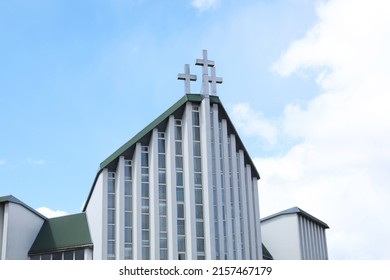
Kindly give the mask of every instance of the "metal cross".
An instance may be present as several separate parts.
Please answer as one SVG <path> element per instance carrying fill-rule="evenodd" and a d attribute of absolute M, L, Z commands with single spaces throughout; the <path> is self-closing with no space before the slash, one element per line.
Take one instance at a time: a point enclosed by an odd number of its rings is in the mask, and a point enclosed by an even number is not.
<path fill-rule="evenodd" d="M 179 73 L 177 78 L 179 79 L 177 80 L 184 80 L 185 82 L 185 94 L 190 94 L 190 82 L 192 81 L 196 81 L 198 76 L 190 74 L 190 68 L 189 64 L 185 64 L 184 70 L 186 71 L 183 73 Z"/>
<path fill-rule="evenodd" d="M 209 87 L 208 82 L 209 84 L 208 73 L 208 67 L 213 67 L 215 63 L 213 62 L 215 61 L 208 60 L 207 55 L 207 50 L 203 50 L 203 58 L 201 59 L 196 59 L 196 61 L 195 65 L 202 66 L 202 92 L 204 95 L 208 95 L 209 93 Z"/>
<path fill-rule="evenodd" d="M 216 94 L 216 84 L 222 84 L 223 80 L 222 77 L 216 77 L 216 69 L 217 68 L 213 67 L 211 69 L 211 76 L 208 77 L 208 82 L 212 83 L 211 84 L 211 94 L 217 95 Z"/>

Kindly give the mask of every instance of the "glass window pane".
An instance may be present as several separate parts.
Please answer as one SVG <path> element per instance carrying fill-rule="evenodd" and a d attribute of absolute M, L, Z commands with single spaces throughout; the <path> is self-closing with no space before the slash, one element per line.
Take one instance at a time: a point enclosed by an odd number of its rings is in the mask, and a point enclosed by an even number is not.
<path fill-rule="evenodd" d="M 199 126 L 200 125 L 199 116 L 199 112 L 193 112 L 192 116 L 193 118 L 193 125 Z"/>
<path fill-rule="evenodd" d="M 164 185 L 160 185 L 159 188 L 159 199 L 165 200 L 166 198 L 166 186 Z"/>
<path fill-rule="evenodd" d="M 125 243 L 132 243 L 132 232 L 130 228 L 125 228 Z"/>
<path fill-rule="evenodd" d="M 148 169 L 143 169 L 142 171 L 141 178 L 141 182 L 147 182 L 145 183 L 149 182 L 149 178 Z"/>
<path fill-rule="evenodd" d="M 196 218 L 199 219 L 203 219 L 203 206 L 201 205 L 196 205 L 195 209 L 196 211 Z"/>
<path fill-rule="evenodd" d="M 148 166 L 149 164 L 148 157 L 148 153 L 146 152 L 142 152 L 141 155 L 141 166 Z"/>
<path fill-rule="evenodd" d="M 165 217 L 160 217 L 159 222 L 160 220 L 160 232 L 165 232 L 167 231 L 167 218 Z M 160 234 L 160 239 L 161 237 L 161 233 Z"/>
<path fill-rule="evenodd" d="M 149 246 L 149 239 L 150 241 L 149 235 L 149 231 L 147 230 L 143 230 L 142 233 L 142 239 L 143 243 L 142 241 L 143 246 Z"/>
<path fill-rule="evenodd" d="M 176 190 L 176 198 L 178 202 L 184 202 L 184 190 L 183 188 L 179 188 L 179 186 Z"/>
<path fill-rule="evenodd" d="M 160 215 L 166 215 L 167 211 L 167 208 L 166 203 L 162 203 L 162 201 L 159 205 L 159 211 Z"/>
<path fill-rule="evenodd" d="M 144 260 L 148 260 L 150 259 L 149 248 L 147 247 L 145 248 L 144 246 L 142 249 L 142 259 Z"/>
<path fill-rule="evenodd" d="M 183 173 L 181 172 L 176 172 L 176 185 L 179 186 L 183 186 Z"/>
<path fill-rule="evenodd" d="M 159 154 L 158 157 L 158 167 L 160 168 L 164 168 L 166 167 L 165 160 L 165 154 Z"/>
<path fill-rule="evenodd" d="M 201 172 L 201 158 L 197 157 L 195 157 L 194 160 L 194 171 L 197 172 Z"/>
<path fill-rule="evenodd" d="M 74 251 L 65 251 L 64 254 L 64 260 L 73 260 L 74 258 Z"/>
<path fill-rule="evenodd" d="M 125 244 L 124 254 L 124 258 L 127 259 L 132 259 L 132 248 L 130 246 L 132 245 L 128 244 Z"/>
<path fill-rule="evenodd" d="M 199 237 L 204 237 L 204 233 L 203 222 L 196 222 L 196 236 Z"/>
<path fill-rule="evenodd" d="M 161 249 L 160 252 L 160 259 L 163 260 L 167 260 L 168 258 L 168 251 L 165 249 Z"/>
<path fill-rule="evenodd" d="M 115 226 L 113 225 L 109 225 L 108 228 L 108 240 L 115 240 Z"/>
<path fill-rule="evenodd" d="M 108 197 L 108 208 L 115 208 L 115 195 L 113 194 L 109 194 Z"/>
<path fill-rule="evenodd" d="M 178 235 L 184 235 L 185 233 L 185 224 L 184 220 L 178 220 L 177 223 L 177 231 Z"/>
<path fill-rule="evenodd" d="M 204 252 L 204 239 L 200 238 L 198 238 L 197 241 L 197 251 L 200 252 Z"/>
<path fill-rule="evenodd" d="M 149 199 L 147 198 L 142 198 L 141 203 L 142 213 L 149 213 Z"/>
<path fill-rule="evenodd" d="M 161 184 L 165 184 L 166 182 L 166 173 L 165 169 L 163 170 L 159 170 L 159 183 Z"/>
<path fill-rule="evenodd" d="M 201 149 L 200 142 L 194 142 L 193 145 L 193 150 L 194 156 L 201 156 Z"/>
<path fill-rule="evenodd" d="M 196 141 L 200 141 L 200 128 L 198 127 L 193 127 L 193 140 Z"/>
<path fill-rule="evenodd" d="M 161 153 L 165 153 L 165 140 L 163 139 L 159 139 L 158 142 L 158 152 Z"/>
<path fill-rule="evenodd" d="M 185 252 L 185 237 L 183 236 L 179 236 L 178 239 L 178 251 L 181 252 Z"/>
<path fill-rule="evenodd" d="M 132 182 L 130 181 L 125 181 L 125 195 L 132 195 Z"/>
<path fill-rule="evenodd" d="M 181 155 L 183 154 L 182 151 L 182 143 L 180 142 L 175 142 L 176 152 L 177 155 Z"/>
<path fill-rule="evenodd" d="M 176 156 L 175 160 L 176 162 L 176 168 L 182 169 L 183 167 L 183 157 L 181 156 Z"/>
<path fill-rule="evenodd" d="M 147 183 L 141 183 L 141 193 L 142 197 L 149 197 L 149 184 Z"/>
<path fill-rule="evenodd" d="M 43 254 L 45 255 L 41 255 L 41 260 L 51 260 L 51 254 Z"/>
<path fill-rule="evenodd" d="M 201 185 L 202 183 L 202 174 L 200 173 L 195 173 L 194 176 L 194 181 L 196 185 Z"/>
<path fill-rule="evenodd" d="M 149 229 L 149 215 L 142 215 L 142 229 Z"/>
<path fill-rule="evenodd" d="M 52 259 L 55 260 L 62 260 L 62 253 L 60 252 L 56 252 L 52 254 Z"/>
<path fill-rule="evenodd" d="M 130 179 L 132 178 L 131 170 L 131 166 L 126 166 L 125 164 L 125 178 Z"/>
<path fill-rule="evenodd" d="M 202 204 L 203 202 L 202 189 L 195 189 L 195 204 Z"/>
<path fill-rule="evenodd" d="M 182 140 L 182 130 L 181 126 L 175 126 L 175 139 L 178 140 Z"/>
<path fill-rule="evenodd" d="M 125 212 L 125 226 L 131 227 L 132 225 L 132 212 Z"/>
<path fill-rule="evenodd" d="M 165 237 L 164 239 L 160 239 L 160 248 L 167 248 L 167 240 Z"/>
<path fill-rule="evenodd" d="M 132 207 L 132 197 L 128 196 L 125 196 L 125 211 L 131 211 Z"/>
<path fill-rule="evenodd" d="M 115 222 L 115 210 L 113 210 L 109 209 L 108 212 L 108 224 L 114 224 Z"/>
<path fill-rule="evenodd" d="M 108 182 L 108 193 L 115 193 L 115 180 L 113 179 L 109 179 Z"/>
<path fill-rule="evenodd" d="M 177 217 L 180 218 L 184 218 L 184 205 L 182 204 L 178 204 L 177 207 Z"/>
<path fill-rule="evenodd" d="M 78 249 L 80 250 L 76 250 L 75 253 L 75 260 L 84 260 L 84 249 Z"/>

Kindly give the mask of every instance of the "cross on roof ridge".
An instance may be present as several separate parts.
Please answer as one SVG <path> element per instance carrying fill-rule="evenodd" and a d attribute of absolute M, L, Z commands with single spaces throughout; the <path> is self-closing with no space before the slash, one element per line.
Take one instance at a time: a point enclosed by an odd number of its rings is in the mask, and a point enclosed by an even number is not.
<path fill-rule="evenodd" d="M 212 83 L 211 84 L 211 94 L 217 95 L 216 94 L 216 84 L 222 84 L 223 80 L 223 78 L 221 77 L 216 77 L 216 69 L 217 68 L 213 67 L 211 69 L 211 76 L 208 77 L 208 82 Z"/>
<path fill-rule="evenodd" d="M 205 97 L 209 97 L 209 90 L 210 92 L 209 84 L 211 84 L 211 94 L 216 95 L 216 84 L 221 84 L 224 80 L 220 77 L 216 77 L 215 61 L 209 60 L 207 54 L 207 50 L 203 50 L 202 55 L 203 53 L 203 59 L 196 59 L 195 65 L 202 66 L 202 88 L 201 92 Z M 177 79 L 185 81 L 185 93 L 190 95 L 190 81 L 197 81 L 197 76 L 190 74 L 189 64 L 185 64 L 185 73 L 179 73 Z M 209 66 L 211 69 L 211 73 L 209 76 Z"/>
<path fill-rule="evenodd" d="M 186 81 L 185 82 L 185 92 L 186 94 L 190 94 L 191 93 L 190 88 L 190 83 L 191 81 L 195 81 L 197 80 L 197 76 L 192 74 L 190 74 L 190 68 L 189 64 L 185 64 L 184 71 L 184 73 L 179 73 L 177 79 Z"/>

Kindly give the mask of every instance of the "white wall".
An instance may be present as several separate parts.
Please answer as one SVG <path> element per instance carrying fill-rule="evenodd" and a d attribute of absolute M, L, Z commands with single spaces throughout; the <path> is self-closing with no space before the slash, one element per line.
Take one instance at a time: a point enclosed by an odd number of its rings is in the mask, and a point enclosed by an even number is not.
<path fill-rule="evenodd" d="M 275 260 L 297 260 L 301 259 L 300 244 L 300 240 L 298 222 L 298 215 L 294 214 L 286 215 L 279 216 L 263 222 L 261 222 L 261 231 L 262 239 L 263 243 L 269 251 Z"/>
<path fill-rule="evenodd" d="M 22 206 L 18 204 L 13 203 L 9 203 L 5 204 L 4 210 L 4 214 L 8 213 L 8 220 L 5 227 L 3 229 L 3 236 L 6 240 L 5 259 L 15 260 L 19 260 L 28 259 L 28 253 L 44 221 L 45 220 L 41 217 Z M 6 216 L 2 215 L 6 218 Z"/>
<path fill-rule="evenodd" d="M 0 261 L 2 258 L 3 253 L 2 255 L 3 242 L 3 230 L 4 224 L 3 226 L 4 222 L 4 204 L 0 204 Z"/>
<path fill-rule="evenodd" d="M 103 198 L 103 187 L 105 180 L 102 178 L 107 177 L 107 171 L 105 168 L 99 175 L 98 179 L 96 181 L 93 192 L 91 195 L 89 202 L 86 209 L 87 218 L 91 236 L 94 246 L 93 255 L 93 259 L 98 260 L 103 259 L 103 241 L 104 239 L 103 232 L 106 228 L 105 224 L 103 227 L 103 218 L 107 214 L 103 210 L 105 209 L 103 201 L 105 201 Z"/>

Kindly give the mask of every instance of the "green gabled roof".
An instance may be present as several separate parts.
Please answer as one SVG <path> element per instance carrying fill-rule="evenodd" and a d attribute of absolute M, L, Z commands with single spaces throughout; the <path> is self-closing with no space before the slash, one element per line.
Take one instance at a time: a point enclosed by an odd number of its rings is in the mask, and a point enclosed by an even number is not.
<path fill-rule="evenodd" d="M 43 215 L 34 209 L 23 202 L 12 195 L 7 195 L 9 196 L 4 196 L 0 197 L 0 204 L 9 202 L 14 203 L 20 205 L 24 207 L 41 218 L 46 220 L 47 218 Z"/>
<path fill-rule="evenodd" d="M 261 222 L 264 222 L 273 218 L 284 215 L 295 214 L 300 215 L 313 222 L 321 226 L 326 229 L 330 228 L 329 227 L 327 224 L 313 216 L 308 213 L 297 207 L 294 207 L 274 214 L 261 219 Z"/>
<path fill-rule="evenodd" d="M 170 115 L 180 115 L 184 109 L 184 105 L 188 102 L 200 103 L 204 98 L 204 96 L 200 94 L 186 94 L 168 109 L 127 142 L 118 149 L 100 164 L 99 169 L 96 175 L 87 199 L 85 205 L 84 203 L 83 211 L 85 211 L 94 189 L 95 184 L 101 171 L 105 168 L 115 167 L 119 157 L 125 155 L 130 149 L 134 148 L 135 144 L 147 138 L 146 136 L 150 135 L 153 129 L 157 127 L 162 126 L 166 123 Z M 211 104 L 218 104 L 222 110 L 221 115 L 228 120 L 228 130 L 236 136 L 236 145 L 243 150 L 246 158 L 250 163 L 252 168 L 252 174 L 254 177 L 261 178 L 254 164 L 242 142 L 234 126 L 220 100 L 218 96 L 210 95 L 209 98 Z"/>
<path fill-rule="evenodd" d="M 78 214 L 71 215 L 48 219 L 42 226 L 28 254 L 36 254 L 69 249 L 89 246 L 93 245 L 89 230 L 86 213 L 80 213 Z"/>

